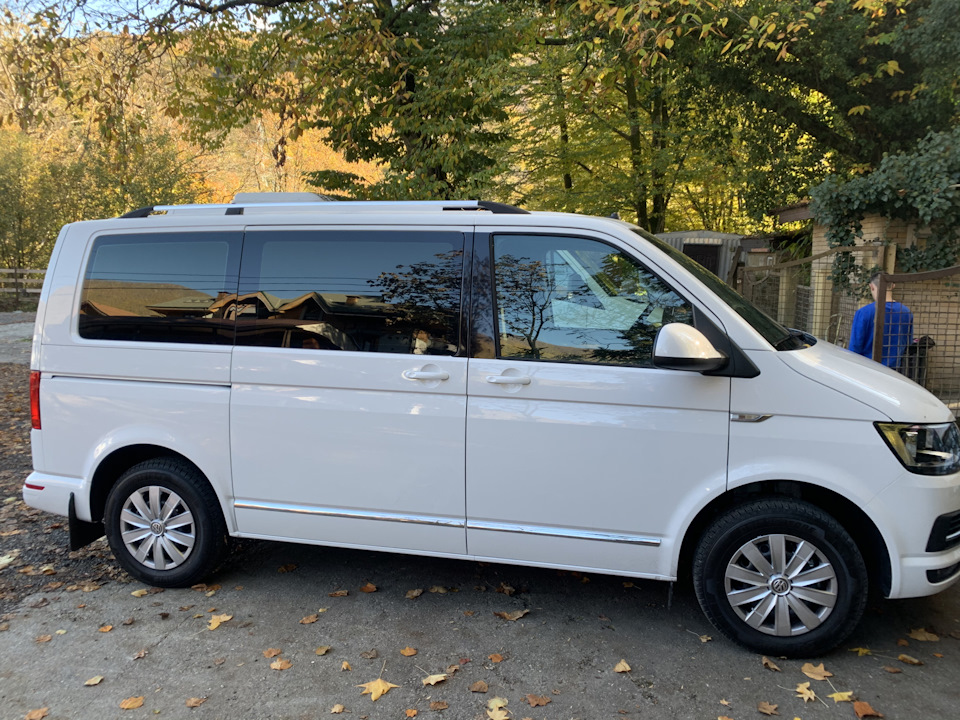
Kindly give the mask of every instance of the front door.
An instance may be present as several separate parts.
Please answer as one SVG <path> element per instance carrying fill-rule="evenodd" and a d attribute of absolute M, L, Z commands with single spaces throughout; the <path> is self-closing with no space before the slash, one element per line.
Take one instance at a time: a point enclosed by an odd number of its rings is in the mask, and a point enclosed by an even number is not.
<path fill-rule="evenodd" d="M 339 545 L 453 554 L 464 554 L 464 442 L 466 363 L 460 343 L 460 308 L 465 231 L 431 230 L 248 228 L 245 236 L 239 295 L 231 311 L 238 321 L 232 372 L 231 435 L 236 519 L 240 534 Z"/>
<path fill-rule="evenodd" d="M 693 308 L 684 296 L 644 264 L 601 237 L 501 231 L 490 237 L 489 277 L 475 279 L 475 292 L 482 292 L 484 280 L 495 285 L 488 302 L 474 301 L 478 326 L 491 329 L 493 348 L 471 359 L 467 387 L 467 542 L 470 555 L 521 563 L 579 567 L 663 578 L 670 577 L 681 517 L 695 500 L 725 488 L 730 379 L 652 367 L 652 347 L 657 330 L 667 322 L 694 323 Z"/>

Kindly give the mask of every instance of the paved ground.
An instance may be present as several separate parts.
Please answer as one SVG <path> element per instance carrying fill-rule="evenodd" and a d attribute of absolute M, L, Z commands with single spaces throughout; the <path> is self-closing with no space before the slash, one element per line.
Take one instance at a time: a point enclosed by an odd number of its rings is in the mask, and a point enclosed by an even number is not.
<path fill-rule="evenodd" d="M 721 639 L 703 618 L 690 588 L 679 584 L 669 605 L 667 584 L 523 568 L 243 540 L 223 569 L 202 588 L 156 592 L 131 580 L 115 567 L 103 540 L 76 553 L 68 552 L 62 519 L 29 510 L 19 500 L 18 487 L 29 467 L 26 367 L 0 364 L 0 584 L 0 709 L 0 718 L 42 717 L 55 718 L 322 718 L 339 708 L 355 719 L 420 717 L 487 720 L 490 701 L 504 698 L 509 718 L 543 720 L 764 718 L 757 705 L 768 702 L 782 718 L 857 718 L 851 702 L 834 703 L 829 694 L 848 691 L 886 718 L 954 718 L 960 705 L 960 587 L 932 598 L 895 602 L 874 600 L 853 636 L 833 653 L 813 661 L 834 675 L 821 681 L 803 674 L 803 661 L 771 659 L 779 671 L 764 666 L 762 658 Z M 381 679 L 397 686 L 374 702 L 357 686 Z M 796 691 L 805 682 L 818 698 L 805 702 Z M 0 332 L 26 323 L 9 321 L 0 314 Z M 121 702 L 142 697 L 140 708 L 122 710 Z M 529 611 L 513 622 L 494 615 Z M 215 629 L 208 629 L 216 616 L 231 616 Z M 0 335 L 0 347 L 23 342 Z M 448 675 L 435 685 L 424 684 L 424 678 Z M 614 671 L 622 659 L 631 671 Z"/>
<path fill-rule="evenodd" d="M 28 364 L 30 359 L 31 343 L 35 317 L 35 313 L 21 312 L 2 312 L 0 316 L 0 363 Z"/>

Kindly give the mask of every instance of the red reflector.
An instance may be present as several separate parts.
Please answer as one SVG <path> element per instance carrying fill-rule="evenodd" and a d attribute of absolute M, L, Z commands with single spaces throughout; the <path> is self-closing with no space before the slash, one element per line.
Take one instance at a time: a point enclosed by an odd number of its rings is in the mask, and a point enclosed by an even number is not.
<path fill-rule="evenodd" d="M 30 376 L 30 399 L 31 413 L 32 429 L 41 430 L 40 405 L 40 383 L 41 375 L 39 371 L 31 371 Z"/>
<path fill-rule="evenodd" d="M 25 486 L 27 489 L 34 490 L 42 491 L 44 488 L 44 486 L 33 485 L 25 482 Z"/>

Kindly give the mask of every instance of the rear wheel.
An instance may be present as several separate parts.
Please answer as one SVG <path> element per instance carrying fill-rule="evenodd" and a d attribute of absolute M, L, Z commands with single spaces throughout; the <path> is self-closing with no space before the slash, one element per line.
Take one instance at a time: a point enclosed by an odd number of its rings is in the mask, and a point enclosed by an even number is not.
<path fill-rule="evenodd" d="M 227 545 L 227 531 L 217 497 L 205 479 L 192 465 L 176 458 L 163 458 L 144 462 L 128 470 L 111 490 L 105 508 L 106 534 L 115 557 L 130 574 L 145 583 L 160 587 L 180 587 L 194 584 L 213 572 L 225 556 Z"/>
<path fill-rule="evenodd" d="M 739 506 L 722 515 L 708 528 L 694 554 L 693 577 L 698 601 L 711 622 L 732 640 L 759 652 L 791 657 L 819 655 L 833 648 L 850 634 L 861 617 L 866 603 L 868 582 L 865 563 L 853 539 L 835 519 L 812 504 L 790 499 L 766 499 Z"/>

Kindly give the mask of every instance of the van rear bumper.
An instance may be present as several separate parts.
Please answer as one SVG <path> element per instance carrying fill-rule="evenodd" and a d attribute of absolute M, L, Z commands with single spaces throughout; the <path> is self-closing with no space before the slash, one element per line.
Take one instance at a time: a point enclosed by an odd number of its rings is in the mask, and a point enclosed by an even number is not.
<path fill-rule="evenodd" d="M 70 501 L 71 495 L 75 495 L 75 511 L 78 518 L 84 520 L 91 520 L 88 495 L 84 491 L 84 482 L 82 478 L 77 478 L 41 473 L 34 471 L 25 480 L 22 491 L 24 501 L 28 506 L 56 514 L 66 516 L 70 515 Z"/>

